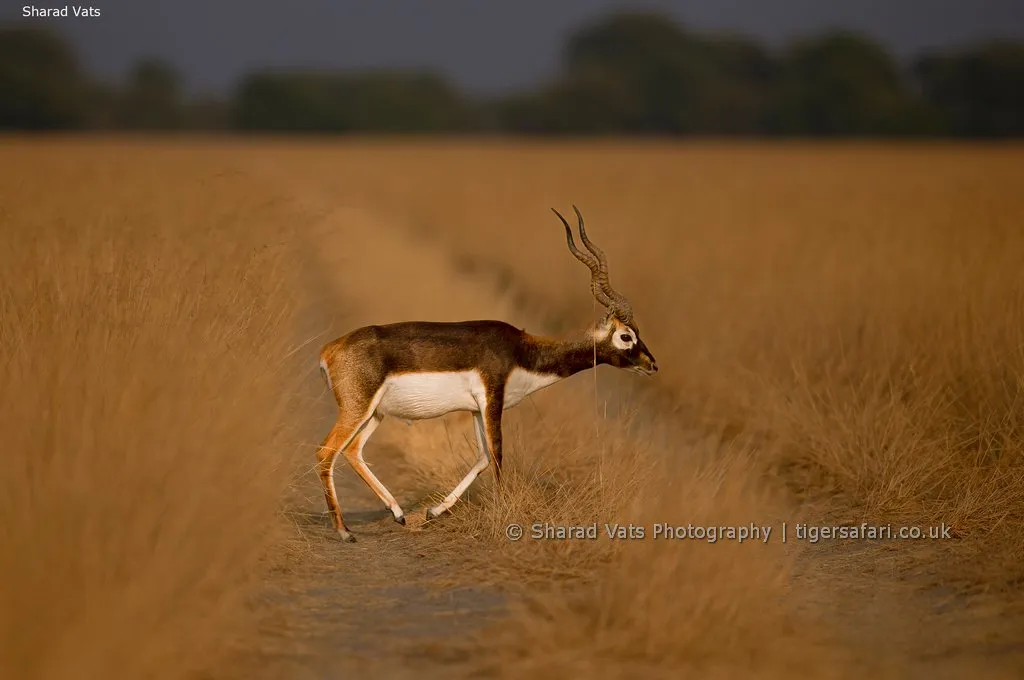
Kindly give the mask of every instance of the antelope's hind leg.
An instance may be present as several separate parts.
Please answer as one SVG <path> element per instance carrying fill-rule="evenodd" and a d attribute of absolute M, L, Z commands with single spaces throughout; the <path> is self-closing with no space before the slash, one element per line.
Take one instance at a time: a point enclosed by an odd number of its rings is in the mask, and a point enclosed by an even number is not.
<path fill-rule="evenodd" d="M 345 524 L 337 496 L 333 476 L 334 464 L 338 453 L 347 448 L 362 432 L 372 419 L 372 413 L 362 418 L 347 417 L 343 410 L 317 453 L 317 471 L 323 485 L 326 503 L 336 531 L 345 542 L 352 542 L 356 540 Z"/>
<path fill-rule="evenodd" d="M 344 454 L 349 463 L 356 472 L 392 513 L 396 522 L 402 525 L 406 524 L 404 513 L 394 497 L 384 485 L 368 467 L 363 457 L 363 447 L 380 423 L 384 417 L 374 414 L 352 443 L 344 450 Z"/>

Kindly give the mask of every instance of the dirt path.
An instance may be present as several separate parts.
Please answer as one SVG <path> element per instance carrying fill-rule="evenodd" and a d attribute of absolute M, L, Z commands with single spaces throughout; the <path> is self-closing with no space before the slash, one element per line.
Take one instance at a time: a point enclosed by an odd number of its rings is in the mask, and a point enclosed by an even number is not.
<path fill-rule="evenodd" d="M 435 654 L 433 662 L 419 653 L 439 640 L 482 625 L 504 609 L 500 593 L 477 586 L 472 574 L 459 573 L 450 553 L 439 552 L 422 520 L 428 499 L 451 490 L 430 485 L 405 453 L 420 447 L 454 448 L 452 462 L 470 464 L 469 421 L 458 414 L 442 420 L 409 425 L 387 419 L 365 448 L 365 459 L 405 508 L 410 526 L 401 527 L 340 456 L 334 474 L 346 521 L 358 540 L 353 545 L 340 542 L 330 528 L 317 475 L 311 470 L 317 441 L 308 441 L 309 467 L 299 467 L 285 511 L 296 530 L 288 552 L 275 568 L 273 591 L 260 608 L 269 612 L 260 623 L 261 650 L 242 673 L 248 678 L 405 677 L 429 678 L 444 673 L 444 661 Z M 455 271 L 445 252 L 357 211 L 333 206 L 312 191 L 290 193 L 300 214 L 310 217 L 311 267 L 319 272 L 318 297 L 309 309 L 310 356 L 328 340 L 361 325 L 419 317 L 446 320 L 466 318 L 503 318 L 522 324 L 522 316 L 468 276 Z M 336 406 L 311 366 L 309 402 L 316 411 L 318 437 L 325 436 L 334 421 Z M 387 295 L 374 295 L 375 282 L 392 273 L 413 284 L 399 296 L 392 285 Z"/>

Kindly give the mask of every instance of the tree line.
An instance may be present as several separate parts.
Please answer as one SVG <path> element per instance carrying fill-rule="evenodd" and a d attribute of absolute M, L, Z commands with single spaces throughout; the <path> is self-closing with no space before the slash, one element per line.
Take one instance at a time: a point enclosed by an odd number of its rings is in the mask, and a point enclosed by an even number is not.
<path fill-rule="evenodd" d="M 123 84 L 102 84 L 84 72 L 73 49 L 58 34 L 20 25 L 0 29 L 0 130 L 221 130 L 292 133 L 501 133 L 547 135 L 713 135 L 845 137 L 854 136 L 911 136 L 1000 138 L 1024 136 L 1024 42 L 988 41 L 920 55 L 902 64 L 882 46 L 860 33 L 834 30 L 795 40 L 776 50 L 744 35 L 703 35 L 656 13 L 620 12 L 578 28 L 564 44 L 560 71 L 551 81 L 532 90 L 490 98 L 470 97 L 437 73 L 394 70 L 339 71 L 265 70 L 246 74 L 225 97 L 187 98 L 179 75 L 168 63 L 149 58 L 137 63 Z"/>

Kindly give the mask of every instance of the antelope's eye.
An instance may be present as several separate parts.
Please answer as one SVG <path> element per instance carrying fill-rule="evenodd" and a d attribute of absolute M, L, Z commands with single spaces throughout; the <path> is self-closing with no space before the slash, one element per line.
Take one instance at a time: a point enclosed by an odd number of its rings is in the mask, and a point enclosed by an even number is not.
<path fill-rule="evenodd" d="M 628 334 L 624 333 L 620 335 L 620 340 L 627 343 L 632 341 L 632 337 Z"/>

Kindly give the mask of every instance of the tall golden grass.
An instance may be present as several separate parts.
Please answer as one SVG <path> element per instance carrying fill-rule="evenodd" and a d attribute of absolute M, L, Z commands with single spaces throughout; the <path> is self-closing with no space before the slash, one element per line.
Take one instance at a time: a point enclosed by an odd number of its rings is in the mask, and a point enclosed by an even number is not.
<path fill-rule="evenodd" d="M 387 546 L 443 554 L 454 585 L 486 583 L 510 592 L 512 615 L 467 640 L 439 639 L 431 645 L 440 674 L 512 677 L 901 677 L 938 670 L 1011 677 L 1021 669 L 1019 599 L 1022 547 L 1021 342 L 1024 191 L 1019 150 L 981 147 L 566 145 L 352 142 L 341 146 L 319 143 L 172 149 L 159 145 L 13 146 L 0 181 L 4 277 L 0 285 L 0 421 L 8 452 L 0 463 L 3 553 L 0 560 L 0 655 L 15 677 L 178 677 L 210 665 L 249 621 L 245 602 L 264 574 L 260 559 L 278 542 L 280 493 L 293 477 L 288 457 L 310 463 L 316 435 L 293 404 L 296 380 L 313 380 L 315 347 L 293 352 L 296 305 L 314 296 L 301 280 L 302 258 L 280 242 L 311 243 L 352 325 L 416 318 L 504 317 L 535 332 L 581 326 L 592 317 L 585 270 L 565 252 L 562 228 L 548 209 L 580 205 L 592 236 L 610 255 L 612 283 L 632 299 L 642 333 L 663 370 L 648 382 L 602 369 L 541 392 L 506 415 L 505 485 L 483 477 L 453 514 Z M 769 524 L 798 521 L 948 524 L 957 539 L 938 544 L 831 545 L 673 541 L 508 541 L 508 523 Z M 367 448 L 370 463 L 390 441 L 440 494 L 452 488 L 471 458 L 468 421 L 455 417 L 410 429 L 385 425 Z M 395 672 L 428 673 L 424 660 L 395 658 Z M 361 553 L 369 568 L 404 557 Z M 224 168 L 259 169 L 263 185 Z M 319 205 L 268 199 L 314 194 Z M 295 226 L 327 221 L 327 234 Z M 391 639 L 375 654 L 404 649 Z"/>
<path fill-rule="evenodd" d="M 303 165 L 342 200 L 370 203 L 435 236 L 488 271 L 580 322 L 590 311 L 584 271 L 565 254 L 559 224 L 547 209 L 576 202 L 590 218 L 590 231 L 611 255 L 613 281 L 633 299 L 644 336 L 665 364 L 656 381 L 669 388 L 677 405 L 715 428 L 751 429 L 786 444 L 781 463 L 798 473 L 801 490 L 825 492 L 842 511 L 863 510 L 874 517 L 917 522 L 946 521 L 961 535 L 978 535 L 1019 524 L 1005 510 L 1021 510 L 1019 446 L 1024 286 L 1018 267 L 1024 253 L 1024 179 L 1013 171 L 1022 156 L 1017 149 L 954 147 L 736 147 L 540 146 L 512 150 L 425 144 L 421 147 L 381 144 L 335 152 L 303 152 Z"/>
<path fill-rule="evenodd" d="M 587 672 L 597 665 L 627 676 L 638 669 L 663 673 L 727 671 L 742 674 L 756 668 L 773 678 L 804 672 L 828 678 L 844 668 L 845 650 L 831 641 L 830 624 L 807 602 L 828 597 L 817 582 L 792 583 L 794 554 L 780 546 L 744 544 L 737 553 L 722 545 L 661 543 L 645 548 L 639 543 L 601 541 L 509 541 L 504 531 L 510 522 L 584 523 L 674 521 L 721 522 L 735 517 L 769 523 L 787 515 L 788 503 L 763 484 L 756 460 L 736 446 L 723 453 L 669 414 L 639 411 L 640 402 L 658 403 L 643 394 L 627 395 L 629 381 L 611 381 L 605 372 L 582 376 L 538 395 L 505 415 L 505 473 L 499 490 L 489 474 L 481 478 L 452 515 L 423 528 L 421 508 L 405 507 L 413 537 L 408 545 L 390 540 L 361 568 L 386 578 L 396 563 L 417 574 L 422 571 L 411 554 L 447 555 L 448 570 L 430 577 L 454 587 L 505 588 L 521 613 L 467 641 L 459 635 L 428 644 L 434 665 L 424 664 L 424 650 L 394 636 L 378 654 L 410 653 L 410 666 L 419 674 L 520 677 L 525 671 L 543 677 Z M 313 176 L 292 185 L 288 176 L 302 173 L 295 164 L 252 161 L 278 189 L 300 196 L 307 223 L 318 224 L 321 265 L 346 310 L 345 328 L 408 319 L 503 318 L 539 331 L 533 316 L 543 316 L 544 309 L 516 303 L 517 295 L 497 296 L 490 280 L 452 270 L 448 247 L 403 233 L 404 223 L 381 219 L 374 210 L 355 210 L 331 191 L 317 192 Z M 387 420 L 368 445 L 366 458 L 393 492 L 403 495 L 402 477 L 384 468 L 397 449 L 419 475 L 414 487 L 445 495 L 474 461 L 470 419 L 464 415 L 406 426 Z M 609 578 L 622 584 L 617 588 L 600 588 Z M 716 638 L 724 631 L 731 631 L 722 645 Z M 339 484 L 351 473 L 341 469 Z M 342 493 L 342 508 L 352 500 Z"/>
<path fill-rule="evenodd" d="M 508 575 L 565 574 L 581 563 L 592 584 L 566 600 L 543 590 L 543 603 L 500 634 L 509 655 L 494 654 L 497 666 L 553 677 L 594 666 L 628 678 L 630 670 L 791 676 L 799 670 L 817 675 L 869 672 L 840 661 L 847 651 L 894 670 L 909 657 L 948 653 L 925 640 L 938 629 L 922 629 L 916 646 L 875 651 L 837 577 L 861 572 L 883 592 L 904 573 L 923 595 L 892 607 L 877 629 L 893 633 L 930 611 L 929 586 L 941 585 L 963 595 L 998 592 L 1005 607 L 1016 607 L 1015 587 L 1024 576 L 1024 467 L 1021 455 L 1022 291 L 1024 192 L 1019 149 L 990 147 L 525 145 L 394 144 L 385 142 L 271 152 L 295 181 L 383 215 L 452 249 L 454 259 L 521 299 L 554 310 L 560 323 L 583 323 L 590 316 L 585 271 L 563 251 L 561 227 L 547 209 L 577 203 L 589 219 L 590 233 L 610 255 L 613 283 L 633 300 L 642 332 L 663 368 L 657 379 L 675 420 L 724 438 L 733 453 L 643 486 L 634 482 L 654 475 L 647 457 L 694 457 L 691 446 L 677 443 L 654 453 L 635 428 L 627 446 L 589 439 L 594 396 L 577 380 L 575 400 L 564 390 L 535 398 L 542 411 L 568 419 L 554 438 L 527 412 L 508 419 L 530 436 L 505 459 L 529 472 L 450 526 L 492 539 L 487 561 L 505 556 Z M 725 518 L 805 518 L 830 523 L 947 524 L 955 539 L 941 544 L 885 544 L 836 568 L 824 546 L 761 551 L 756 559 L 732 558 L 729 546 L 641 546 L 614 550 L 605 544 L 510 544 L 500 532 L 507 520 L 618 521 L 664 514 L 730 523 Z M 1013 640 L 1021 626 L 1008 620 L 993 640 Z M 620 472 L 599 479 L 595 472 L 608 454 Z M 794 634 L 790 653 L 777 652 L 779 630 Z M 785 489 L 781 506 L 759 500 L 773 489 Z M 672 490 L 679 475 L 702 481 L 681 492 Z M 837 644 L 807 645 L 820 630 Z M 576 450 L 589 450 L 583 465 L 572 464 Z M 807 608 L 793 594 L 799 590 L 816 604 Z M 893 565 L 893 577 L 876 571 L 881 562 Z M 689 589 L 700 580 L 697 607 Z M 714 646 L 727 630 L 732 644 Z M 708 484 L 719 473 L 728 483 Z"/>
<path fill-rule="evenodd" d="M 282 212 L 237 177 L 168 149 L 84 143 L 11 143 L 2 152 L 0 233 L 0 425 L 4 451 L 0 461 L 0 673 L 4 678 L 178 678 L 213 664 L 247 625 L 246 601 L 261 577 L 261 557 L 280 532 L 279 506 L 302 417 L 290 408 L 301 366 L 289 355 L 294 339 L 296 264 L 279 244 L 290 237 Z"/>

